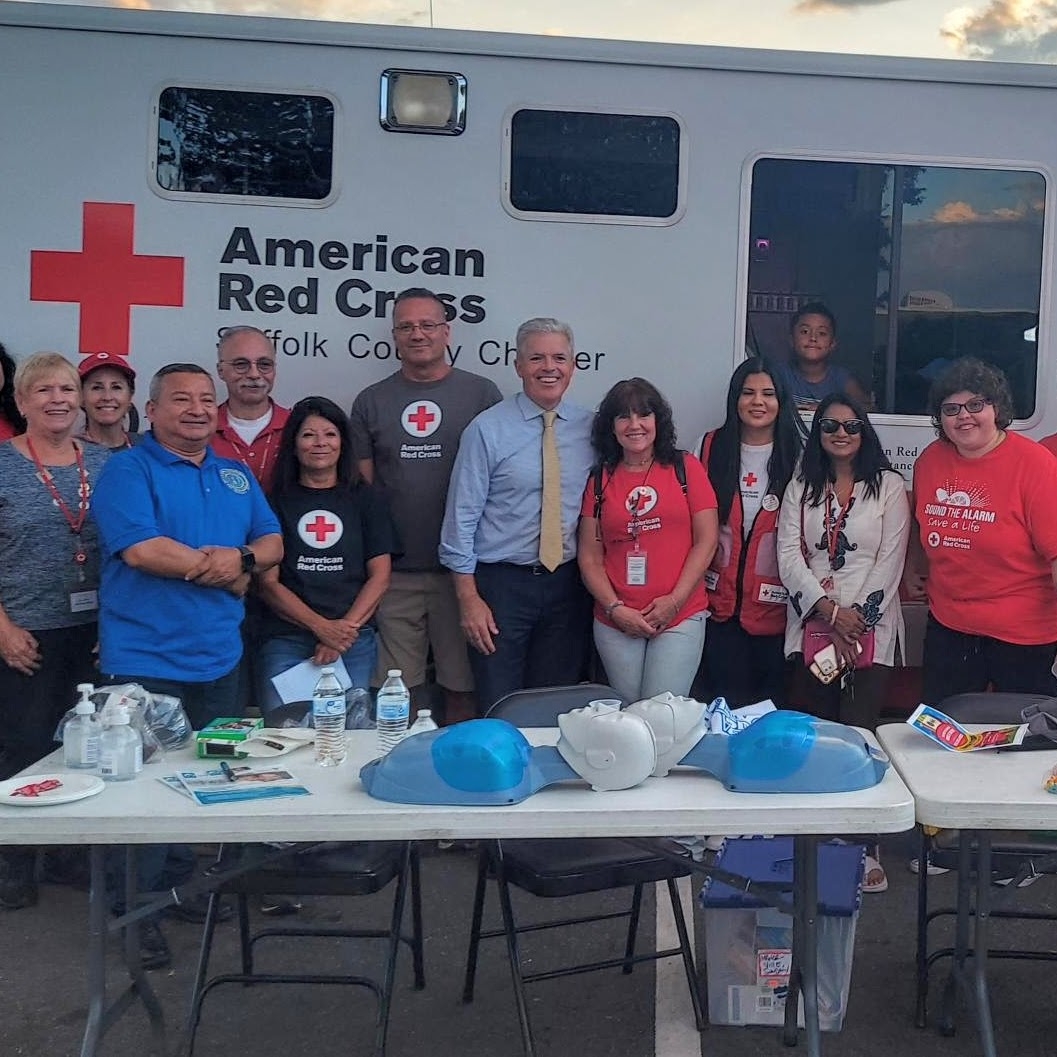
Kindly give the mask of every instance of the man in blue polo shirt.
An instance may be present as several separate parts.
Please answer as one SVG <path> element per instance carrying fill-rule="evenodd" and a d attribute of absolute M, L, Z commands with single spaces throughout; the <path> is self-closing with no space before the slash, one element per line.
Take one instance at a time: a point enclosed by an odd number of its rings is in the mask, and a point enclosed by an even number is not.
<path fill-rule="evenodd" d="M 147 412 L 152 428 L 141 444 L 110 458 L 92 495 L 92 509 L 102 543 L 103 567 L 100 595 L 100 666 L 107 684 L 137 682 L 150 691 L 178 696 L 196 730 L 215 718 L 236 714 L 244 596 L 252 573 L 270 568 L 283 557 L 280 527 L 253 475 L 241 463 L 216 456 L 209 447 L 218 421 L 213 378 L 198 365 L 177 363 L 162 368 L 151 381 Z M 147 891 L 165 890 L 189 879 L 196 865 L 189 848 L 149 844 L 138 851 L 138 888 Z M 144 968 L 162 967 L 170 962 L 169 946 L 153 918 L 140 923 L 140 953 Z M 122 865 L 114 855 L 109 862 L 113 909 L 120 913 L 125 905 Z M 184 904 L 169 909 L 186 920 L 200 920 L 204 907 Z"/>
<path fill-rule="evenodd" d="M 216 395 L 211 375 L 195 364 L 171 364 L 161 369 L 152 380 L 147 412 L 152 428 L 141 444 L 110 459 L 94 492 L 92 506 L 103 544 L 103 568 L 100 598 L 100 666 L 108 682 L 136 681 L 153 691 L 180 696 L 192 725 L 198 730 L 215 717 L 232 715 L 236 702 L 244 595 L 251 574 L 274 566 L 282 556 L 280 528 L 252 474 L 239 462 L 217 457 L 210 448 L 217 421 Z"/>

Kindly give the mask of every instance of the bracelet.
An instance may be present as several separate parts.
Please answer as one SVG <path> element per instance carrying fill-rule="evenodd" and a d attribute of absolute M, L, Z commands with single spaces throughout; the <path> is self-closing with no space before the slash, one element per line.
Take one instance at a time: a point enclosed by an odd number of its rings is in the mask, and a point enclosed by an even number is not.
<path fill-rule="evenodd" d="M 829 618 L 829 622 L 831 626 L 835 626 L 836 617 L 841 607 L 834 601 L 832 610 Z"/>
<path fill-rule="evenodd" d="M 606 607 L 604 611 L 607 618 L 611 618 L 614 610 L 625 605 L 624 601 L 618 598 Z"/>

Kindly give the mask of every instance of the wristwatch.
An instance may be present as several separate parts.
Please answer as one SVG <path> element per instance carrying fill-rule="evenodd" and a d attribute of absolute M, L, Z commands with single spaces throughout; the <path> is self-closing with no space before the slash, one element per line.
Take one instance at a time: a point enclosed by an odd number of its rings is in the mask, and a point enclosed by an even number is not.
<path fill-rule="evenodd" d="M 256 556 L 250 547 L 243 545 L 238 548 L 241 556 L 241 567 L 243 573 L 252 573 L 256 565 Z"/>

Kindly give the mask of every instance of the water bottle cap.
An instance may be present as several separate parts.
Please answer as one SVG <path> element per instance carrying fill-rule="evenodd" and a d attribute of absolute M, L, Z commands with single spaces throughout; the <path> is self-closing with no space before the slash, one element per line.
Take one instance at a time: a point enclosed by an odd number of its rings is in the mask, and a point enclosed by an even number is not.
<path fill-rule="evenodd" d="M 110 713 L 110 721 L 112 725 L 130 724 L 130 714 L 128 706 L 123 703 L 112 706 Z"/>
<path fill-rule="evenodd" d="M 322 675 L 334 675 L 334 668 L 329 666 L 322 669 Z"/>
<path fill-rule="evenodd" d="M 391 669 L 387 671 L 387 677 L 392 678 L 396 677 L 398 678 L 402 676 L 402 669 Z"/>
<path fill-rule="evenodd" d="M 431 718 L 432 713 L 430 709 L 419 709 L 416 714 L 418 718 Z"/>
<path fill-rule="evenodd" d="M 90 683 L 81 683 L 76 686 L 77 693 L 86 696 L 92 694 L 94 691 L 94 684 Z"/>

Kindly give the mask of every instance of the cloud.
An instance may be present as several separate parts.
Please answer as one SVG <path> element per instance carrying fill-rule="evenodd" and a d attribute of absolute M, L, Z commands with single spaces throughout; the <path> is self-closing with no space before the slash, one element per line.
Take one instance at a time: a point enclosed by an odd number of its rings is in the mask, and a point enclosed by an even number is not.
<path fill-rule="evenodd" d="M 991 0 L 983 10 L 962 7 L 947 13 L 940 31 L 941 35 L 955 52 L 964 57 L 1012 61 L 1057 62 L 1057 0 Z"/>
<path fill-rule="evenodd" d="M 900 0 L 798 0 L 793 9 L 797 13 L 811 14 L 838 11 L 845 11 L 863 7 L 876 6 L 896 2 Z"/>
<path fill-rule="evenodd" d="M 926 224 L 974 224 L 1001 221 L 1018 221 L 1025 218 L 1029 208 L 1025 202 L 1014 207 L 1000 207 L 979 213 L 973 205 L 961 199 L 944 203 L 935 210 L 931 217 L 919 222 Z"/>

